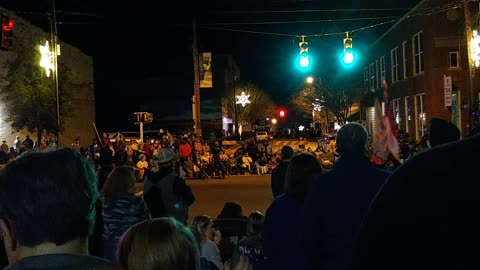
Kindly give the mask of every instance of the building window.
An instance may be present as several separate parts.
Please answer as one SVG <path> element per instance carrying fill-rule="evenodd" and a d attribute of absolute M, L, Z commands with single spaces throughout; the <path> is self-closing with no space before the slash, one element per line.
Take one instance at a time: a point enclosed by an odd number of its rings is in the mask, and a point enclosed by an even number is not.
<path fill-rule="evenodd" d="M 407 95 L 405 98 L 404 96 L 405 110 L 405 132 L 408 133 L 409 131 L 409 123 L 411 119 L 411 114 L 409 104 L 409 98 Z"/>
<path fill-rule="evenodd" d="M 459 68 L 459 52 L 455 51 L 456 52 L 449 52 L 449 56 L 450 68 Z"/>
<path fill-rule="evenodd" d="M 393 99 L 392 102 L 392 107 L 393 115 L 397 130 L 398 129 L 400 129 L 401 118 L 400 113 L 400 100 L 399 98 L 397 99 Z"/>
<path fill-rule="evenodd" d="M 418 33 L 412 37 L 412 41 L 413 57 L 414 55 L 413 61 L 414 75 L 416 75 L 423 72 L 424 71 L 423 54 L 423 34 L 424 33 L 420 32 Z"/>
<path fill-rule="evenodd" d="M 415 120 L 416 126 L 415 134 L 416 136 L 416 140 L 420 140 L 425 134 L 426 130 L 426 123 L 425 102 L 425 94 L 420 94 L 416 96 L 415 97 L 415 116 L 416 122 Z"/>
<path fill-rule="evenodd" d="M 375 80 L 375 74 L 374 67 L 374 63 L 371 63 L 369 66 L 370 82 L 370 88 L 371 90 L 375 89 L 375 84 L 374 86 Z"/>
<path fill-rule="evenodd" d="M 375 66 L 376 80 L 375 79 L 376 84 L 376 88 L 379 88 L 381 84 L 380 83 L 379 68 L 379 63 L 378 58 L 375 62 Z"/>
<path fill-rule="evenodd" d="M 398 70 L 399 66 L 398 59 L 398 47 L 395 47 L 395 48 L 391 50 L 391 67 L 392 79 L 392 83 L 394 83 L 398 81 Z"/>
<path fill-rule="evenodd" d="M 402 44 L 402 53 L 403 71 L 403 79 L 406 79 L 408 77 L 407 72 L 407 64 L 408 60 L 407 55 L 407 51 L 406 44 L 407 46 L 407 41 L 404 41 Z"/>
<path fill-rule="evenodd" d="M 385 63 L 385 56 L 382 56 L 380 59 L 380 67 L 381 79 L 381 83 L 382 85 L 385 80 L 386 80 L 385 75 L 386 75 L 385 68 L 386 70 Z"/>
<path fill-rule="evenodd" d="M 369 87 L 369 80 L 368 67 L 365 67 L 364 70 L 364 87 L 365 91 L 369 91 L 370 90 Z"/>

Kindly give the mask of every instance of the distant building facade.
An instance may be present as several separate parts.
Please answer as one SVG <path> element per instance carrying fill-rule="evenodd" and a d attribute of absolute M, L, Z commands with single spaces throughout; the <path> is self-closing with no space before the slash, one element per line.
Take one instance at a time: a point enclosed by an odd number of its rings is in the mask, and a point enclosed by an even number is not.
<path fill-rule="evenodd" d="M 79 138 L 81 146 L 88 146 L 96 136 L 95 130 L 93 124 L 95 121 L 95 103 L 94 88 L 93 61 L 92 57 L 87 55 L 79 49 L 60 40 L 61 50 L 61 54 L 58 58 L 59 63 L 65 64 L 75 75 L 75 81 L 73 82 L 72 109 L 72 116 L 65 119 L 65 123 L 64 128 L 60 135 L 60 146 L 65 147 L 71 145 L 75 138 Z M 38 37 L 39 45 L 41 39 L 49 39 L 51 35 L 40 28 L 30 23 L 26 20 L 0 7 L 3 12 L 7 13 L 15 23 L 13 40 L 14 44 L 11 50 L 7 51 L 0 50 L 0 94 L 3 88 L 7 83 L 6 78 L 8 71 L 8 66 L 7 61 L 16 58 L 15 46 L 16 38 L 23 35 L 28 36 Z M 37 134 L 30 134 L 27 130 L 22 130 L 18 132 L 14 131 L 8 123 L 4 121 L 3 117 L 0 117 L 0 140 L 6 140 L 10 146 L 17 134 L 23 140 L 28 133 L 33 138 L 37 138 Z M 3 110 L 3 104 L 0 104 L 0 110 Z"/>
<path fill-rule="evenodd" d="M 390 103 L 393 107 L 394 117 L 397 128 L 412 135 L 415 139 L 420 140 L 426 133 L 430 119 L 436 117 L 448 120 L 456 124 L 465 136 L 478 122 L 479 93 L 480 83 L 478 79 L 479 71 L 469 59 L 468 53 L 471 37 L 466 35 L 465 11 L 462 3 L 452 4 L 450 0 L 423 0 L 387 31 L 368 48 L 369 57 L 366 65 L 363 69 L 363 82 L 365 90 L 374 90 L 381 94 L 382 83 L 385 79 L 389 87 L 388 91 Z M 364 108 L 367 127 L 371 133 L 375 132 L 374 122 L 375 116 L 373 107 Z M 467 5 L 468 13 L 478 15 L 478 10 L 472 5 Z M 480 25 L 471 25 L 478 28 Z"/>

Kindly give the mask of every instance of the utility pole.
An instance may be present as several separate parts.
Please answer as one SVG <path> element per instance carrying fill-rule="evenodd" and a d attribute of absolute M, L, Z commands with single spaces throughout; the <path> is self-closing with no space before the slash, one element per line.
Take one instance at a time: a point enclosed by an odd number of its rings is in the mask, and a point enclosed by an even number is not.
<path fill-rule="evenodd" d="M 468 108 L 469 130 L 470 132 L 473 128 L 474 123 L 472 113 L 471 113 L 474 107 L 475 98 L 473 86 L 473 80 L 475 76 L 475 67 L 472 66 L 473 60 L 472 62 L 471 43 L 471 39 L 473 35 L 471 27 L 471 14 L 469 8 L 471 0 L 464 0 L 464 13 L 466 42 L 468 59 L 468 72 L 469 70 L 468 89 L 469 93 L 468 100 Z"/>
<path fill-rule="evenodd" d="M 234 128 L 236 134 L 238 131 L 238 117 L 236 99 L 236 82 L 237 78 L 236 76 L 234 64 L 233 57 L 232 58 L 232 63 L 231 61 L 232 70 L 233 88 L 233 95 L 234 121 Z"/>
<path fill-rule="evenodd" d="M 199 60 L 197 44 L 197 27 L 196 20 L 194 17 L 193 22 L 193 42 L 192 46 L 193 52 L 193 56 L 194 78 L 194 96 L 192 112 L 193 116 L 194 124 L 194 129 L 195 133 L 198 137 L 202 136 L 201 124 L 200 105 L 200 91 L 199 64 Z"/>
<path fill-rule="evenodd" d="M 56 101 L 57 123 L 57 141 L 58 147 L 61 147 L 60 130 L 60 122 L 61 124 L 60 115 L 60 105 L 59 96 L 58 73 L 58 56 L 60 53 L 58 41 L 57 37 L 58 37 L 57 25 L 56 14 L 55 4 L 55 0 L 52 0 L 51 4 L 52 6 L 52 12 L 50 21 L 51 25 L 51 37 L 52 43 L 54 68 L 53 77 L 56 96 Z"/>

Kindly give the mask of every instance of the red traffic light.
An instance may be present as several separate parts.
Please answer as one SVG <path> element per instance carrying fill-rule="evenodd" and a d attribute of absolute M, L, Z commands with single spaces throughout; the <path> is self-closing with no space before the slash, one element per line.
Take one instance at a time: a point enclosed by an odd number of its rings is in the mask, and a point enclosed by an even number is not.
<path fill-rule="evenodd" d="M 10 32 L 14 27 L 14 21 L 10 19 L 7 17 L 3 17 L 2 20 L 2 30 L 8 32 Z"/>
<path fill-rule="evenodd" d="M 279 111 L 279 116 L 283 118 L 284 116 L 285 118 L 285 114 L 286 114 L 284 110 L 280 110 L 282 111 Z"/>

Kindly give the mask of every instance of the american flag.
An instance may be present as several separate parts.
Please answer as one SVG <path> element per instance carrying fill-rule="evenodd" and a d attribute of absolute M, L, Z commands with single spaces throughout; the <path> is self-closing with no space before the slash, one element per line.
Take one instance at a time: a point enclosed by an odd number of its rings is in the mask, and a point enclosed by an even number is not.
<path fill-rule="evenodd" d="M 383 95 L 385 106 L 385 113 L 382 113 L 381 107 L 379 102 L 377 98 L 374 98 L 375 106 L 375 110 L 376 132 L 373 141 L 373 154 L 382 159 L 387 160 L 389 154 L 392 154 L 394 158 L 400 161 L 400 149 L 398 141 L 396 136 L 396 130 L 393 118 L 393 111 L 388 96 L 388 86 L 386 81 L 383 81 L 383 87 L 384 91 Z"/>

